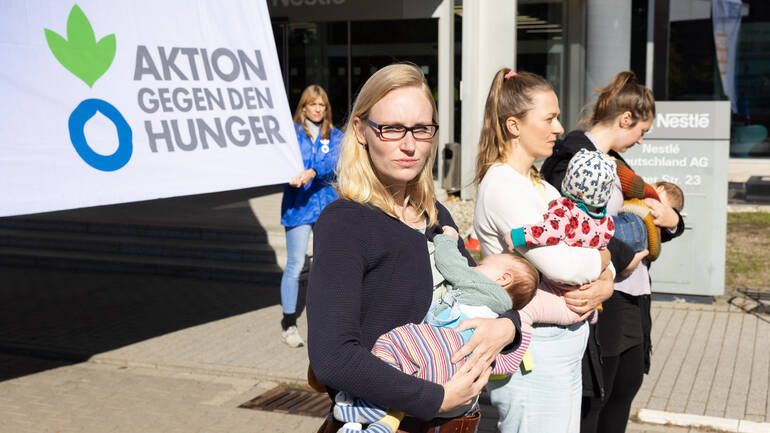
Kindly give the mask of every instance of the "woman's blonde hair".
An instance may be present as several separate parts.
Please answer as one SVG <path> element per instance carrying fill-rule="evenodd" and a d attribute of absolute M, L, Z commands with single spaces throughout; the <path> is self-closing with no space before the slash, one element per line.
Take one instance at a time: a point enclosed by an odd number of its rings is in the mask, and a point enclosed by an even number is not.
<path fill-rule="evenodd" d="M 421 70 L 414 64 L 403 63 L 389 65 L 375 72 L 364 84 L 357 96 L 345 127 L 338 164 L 336 188 L 340 197 L 356 202 L 375 206 L 394 218 L 400 218 L 396 211 L 396 203 L 393 196 L 379 179 L 373 167 L 367 146 L 359 143 L 354 126 L 354 120 L 365 121 L 368 117 L 373 106 L 390 92 L 399 88 L 414 87 L 421 89 L 433 110 L 433 123 L 437 123 L 437 109 L 428 84 Z M 432 172 L 437 146 L 437 135 L 433 139 L 427 161 L 419 175 L 407 183 L 404 206 L 412 206 L 417 210 L 419 215 L 427 217 L 429 227 L 438 223 Z"/>
<path fill-rule="evenodd" d="M 636 75 L 630 71 L 624 71 L 617 74 L 606 87 L 593 90 L 600 94 L 593 106 L 593 111 L 587 123 L 591 126 L 604 122 L 612 120 L 627 111 L 632 114 L 632 122 L 630 126 L 634 126 L 638 121 L 652 119 L 655 115 L 655 102 L 651 90 L 636 82 Z"/>
<path fill-rule="evenodd" d="M 506 121 L 510 116 L 522 120 L 534 106 L 533 96 L 540 92 L 553 91 L 551 84 L 541 76 L 527 72 L 519 72 L 508 78 L 504 77 L 512 70 L 504 67 L 496 73 L 490 88 L 484 111 L 484 119 L 479 142 L 475 177 L 474 182 L 478 185 L 482 180 L 488 170 L 493 164 L 506 161 L 510 155 L 511 149 L 510 142 L 513 137 L 506 127 Z M 539 179 L 539 174 L 533 166 L 530 170 L 530 176 L 534 179 Z"/>
<path fill-rule="evenodd" d="M 304 112 L 305 106 L 311 103 L 320 97 L 325 105 L 326 109 L 320 129 L 321 138 L 329 139 L 332 126 L 332 115 L 330 103 L 326 91 L 320 86 L 314 84 L 306 87 L 302 93 L 293 118 L 294 123 L 302 126 L 307 136 L 311 138 L 311 134 L 305 124 L 306 116 Z"/>

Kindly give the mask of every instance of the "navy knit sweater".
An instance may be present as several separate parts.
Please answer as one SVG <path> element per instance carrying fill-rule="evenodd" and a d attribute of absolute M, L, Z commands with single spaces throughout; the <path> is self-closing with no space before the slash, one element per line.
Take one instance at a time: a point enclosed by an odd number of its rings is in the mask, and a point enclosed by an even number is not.
<path fill-rule="evenodd" d="M 432 277 L 426 239 L 439 232 L 441 224 L 456 227 L 448 211 L 437 203 L 439 226 L 429 228 L 422 234 L 376 208 L 341 199 L 325 207 L 314 228 L 314 258 L 307 295 L 308 333 L 308 348 L 310 363 L 317 378 L 329 388 L 330 395 L 342 390 L 385 407 L 401 410 L 410 415 L 426 420 L 435 417 L 443 400 L 443 387 L 400 372 L 373 356 L 370 351 L 378 337 L 396 327 L 409 323 L 419 323 L 424 317 L 430 305 L 432 293 Z M 518 331 L 520 327 L 518 312 L 510 311 L 503 315 L 513 321 Z M 458 246 L 471 264 L 475 264 L 459 240 Z M 516 341 L 507 350 L 515 349 L 521 338 L 517 331 Z"/>

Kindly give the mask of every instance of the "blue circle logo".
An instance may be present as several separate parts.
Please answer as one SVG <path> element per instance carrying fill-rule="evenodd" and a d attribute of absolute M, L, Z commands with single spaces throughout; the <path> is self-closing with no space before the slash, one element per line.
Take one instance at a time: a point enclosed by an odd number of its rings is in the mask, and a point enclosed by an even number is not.
<path fill-rule="evenodd" d="M 88 164 L 96 169 L 107 172 L 118 170 L 127 164 L 131 157 L 133 149 L 131 128 L 121 113 L 112 105 L 104 100 L 96 99 L 88 99 L 81 102 L 71 114 L 68 122 L 70 138 L 75 149 L 80 157 Z M 118 149 L 111 155 L 102 155 L 95 152 L 88 144 L 84 132 L 85 124 L 99 111 L 114 124 L 117 130 L 118 142 Z"/>

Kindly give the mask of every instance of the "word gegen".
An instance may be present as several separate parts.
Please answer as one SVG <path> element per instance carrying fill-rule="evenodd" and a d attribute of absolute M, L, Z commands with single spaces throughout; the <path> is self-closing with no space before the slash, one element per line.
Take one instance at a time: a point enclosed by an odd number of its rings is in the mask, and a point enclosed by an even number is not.
<path fill-rule="evenodd" d="M 213 89 L 196 87 L 192 88 L 179 87 L 174 89 L 166 88 L 151 89 L 145 87 L 138 90 L 138 106 L 145 112 L 150 114 L 155 113 L 159 110 L 166 112 L 210 111 L 237 110 L 245 108 L 250 110 L 268 108 L 274 108 L 270 88 L 261 89 L 254 87 L 246 87 L 241 89 L 233 88 L 217 88 Z"/>

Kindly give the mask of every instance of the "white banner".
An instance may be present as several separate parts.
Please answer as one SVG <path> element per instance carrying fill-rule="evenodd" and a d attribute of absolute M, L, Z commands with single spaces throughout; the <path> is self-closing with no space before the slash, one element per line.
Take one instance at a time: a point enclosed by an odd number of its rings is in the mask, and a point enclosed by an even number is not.
<path fill-rule="evenodd" d="M 161 0 L 105 1 L 7 0 L 0 3 L 0 129 L 0 216 L 14 215 L 245 188 L 286 182 L 303 168 L 282 79 L 266 3 L 258 0 Z"/>
<path fill-rule="evenodd" d="M 736 58 L 742 6 L 741 0 L 712 0 L 712 16 L 714 37 L 718 66 L 724 92 L 731 102 L 731 110 L 737 113 L 737 99 L 735 81 Z"/>

